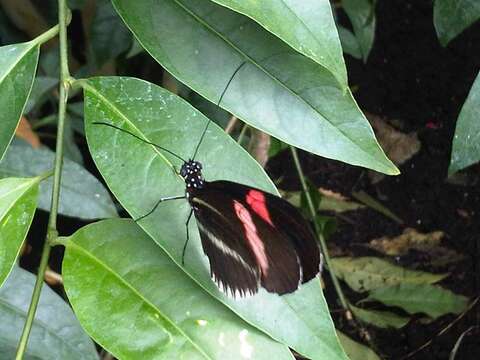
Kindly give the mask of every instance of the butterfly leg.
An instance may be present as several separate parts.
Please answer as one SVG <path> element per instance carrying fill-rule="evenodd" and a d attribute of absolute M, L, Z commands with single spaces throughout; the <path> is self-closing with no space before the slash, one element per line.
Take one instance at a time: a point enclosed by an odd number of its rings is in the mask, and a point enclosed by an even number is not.
<path fill-rule="evenodd" d="M 185 199 L 187 197 L 184 195 L 180 195 L 182 196 L 174 196 L 162 198 L 160 198 L 156 204 L 154 206 L 147 214 L 143 215 L 138 218 L 134 219 L 135 222 L 137 222 L 142 219 L 150 215 L 151 214 L 156 210 L 160 203 L 161 203 L 165 201 L 181 199 Z"/>
<path fill-rule="evenodd" d="M 182 266 L 184 266 L 184 258 L 186 250 L 187 245 L 189 240 L 189 222 L 193 213 L 193 209 L 191 209 L 186 222 L 185 224 L 186 226 L 186 240 L 183 247 L 182 254 Z"/>

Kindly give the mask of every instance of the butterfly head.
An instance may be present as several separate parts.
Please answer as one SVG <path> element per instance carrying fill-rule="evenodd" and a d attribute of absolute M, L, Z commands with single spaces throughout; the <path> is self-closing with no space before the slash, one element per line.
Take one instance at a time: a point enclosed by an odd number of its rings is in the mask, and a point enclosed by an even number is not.
<path fill-rule="evenodd" d="M 202 166 L 200 162 L 192 160 L 189 160 L 183 164 L 180 171 L 180 175 L 182 176 L 185 181 L 188 190 L 198 189 L 202 188 L 204 184 L 204 180 L 202 174 Z"/>

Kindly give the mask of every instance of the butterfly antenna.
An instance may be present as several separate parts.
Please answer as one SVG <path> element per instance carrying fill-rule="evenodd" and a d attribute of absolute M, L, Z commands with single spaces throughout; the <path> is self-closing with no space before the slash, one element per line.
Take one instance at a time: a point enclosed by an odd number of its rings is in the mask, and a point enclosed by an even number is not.
<path fill-rule="evenodd" d="M 104 122 L 92 122 L 92 124 L 99 125 L 105 125 L 113 128 L 128 134 L 145 143 L 148 144 L 152 145 L 157 148 L 165 152 L 170 154 L 175 157 L 179 159 L 183 162 L 187 161 L 181 157 L 173 152 L 165 148 L 154 143 L 144 139 L 137 135 L 136 135 L 129 131 L 125 129 L 119 127 L 110 123 Z"/>
<path fill-rule="evenodd" d="M 239 71 L 247 62 L 243 61 L 237 68 L 232 75 L 227 83 L 227 84 L 222 93 L 217 104 L 217 106 L 219 106 L 229 86 L 236 75 Z M 207 123 L 203 131 L 199 141 L 195 149 L 192 159 L 195 159 L 195 157 L 201 144 L 211 121 L 211 119 L 208 119 Z"/>

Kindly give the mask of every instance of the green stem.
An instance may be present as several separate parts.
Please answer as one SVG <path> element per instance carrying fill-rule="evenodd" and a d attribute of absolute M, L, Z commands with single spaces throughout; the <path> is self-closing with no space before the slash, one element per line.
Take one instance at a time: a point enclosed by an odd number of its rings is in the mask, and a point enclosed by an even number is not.
<path fill-rule="evenodd" d="M 50 40 L 56 36 L 58 34 L 59 30 L 59 25 L 56 25 L 51 28 L 34 39 L 30 42 L 36 45 L 40 45 Z"/>
<path fill-rule="evenodd" d="M 39 182 L 43 181 L 47 179 L 54 174 L 54 171 L 52 170 L 50 170 L 37 176 Z"/>
<path fill-rule="evenodd" d="M 60 82 L 59 113 L 57 133 L 56 150 L 53 185 L 51 205 L 46 239 L 42 253 L 39 267 L 30 305 L 28 311 L 26 320 L 20 341 L 17 349 L 16 360 L 22 360 L 25 353 L 29 336 L 33 323 L 40 296 L 52 244 L 58 236 L 58 232 L 56 227 L 59 199 L 63 154 L 64 125 L 68 95 L 70 84 L 70 77 L 68 68 L 67 45 L 67 22 L 69 21 L 70 13 L 66 5 L 66 0 L 58 0 L 60 47 Z"/>
<path fill-rule="evenodd" d="M 337 278 L 331 265 L 331 260 L 329 254 L 322 231 L 316 219 L 316 212 L 314 204 L 307 186 L 306 179 L 301 166 L 296 149 L 292 146 L 290 147 L 294 161 L 306 198 L 309 210 L 312 217 L 316 233 L 319 239 L 322 252 L 334 286 L 342 306 L 347 313 L 347 318 L 352 317 L 349 309 L 348 302 L 342 290 L 339 282 Z"/>

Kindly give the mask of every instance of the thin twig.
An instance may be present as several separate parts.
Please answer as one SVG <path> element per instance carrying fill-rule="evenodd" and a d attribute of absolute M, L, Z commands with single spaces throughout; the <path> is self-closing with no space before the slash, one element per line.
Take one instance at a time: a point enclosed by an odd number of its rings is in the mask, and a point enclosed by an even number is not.
<path fill-rule="evenodd" d="M 351 312 L 349 308 L 348 303 L 338 280 L 331 265 L 331 261 L 327 247 L 320 227 L 316 220 L 316 212 L 314 204 L 309 192 L 304 173 L 299 160 L 298 154 L 296 150 L 293 146 L 290 146 L 295 165 L 302 185 L 303 190 L 305 194 L 309 210 L 314 224 L 315 230 L 319 239 L 322 252 L 334 286 L 338 296 L 341 304 L 346 313 L 347 319 L 349 319 L 352 317 Z"/>
<path fill-rule="evenodd" d="M 455 319 L 440 331 L 433 337 L 428 341 L 415 350 L 409 353 L 400 359 L 400 360 L 404 360 L 409 358 L 416 354 L 427 347 L 437 338 L 445 333 L 452 327 L 468 313 L 478 302 L 480 298 L 480 296 L 478 296 L 467 308 L 464 312 L 463 312 Z"/>
<path fill-rule="evenodd" d="M 47 266 L 51 248 L 51 243 L 58 235 L 56 227 L 59 199 L 63 152 L 64 125 L 66 110 L 66 105 L 68 98 L 68 92 L 70 85 L 70 77 L 68 68 L 67 45 L 67 32 L 66 27 L 72 17 L 66 5 L 66 0 L 58 0 L 59 25 L 60 45 L 60 80 L 59 118 L 58 122 L 54 174 L 52 196 L 46 240 L 43 248 L 37 276 L 27 316 L 17 350 L 16 360 L 22 360 L 25 353 L 39 300 Z"/>
<path fill-rule="evenodd" d="M 372 341 L 371 337 L 367 330 L 354 318 L 348 302 L 346 298 L 333 268 L 331 265 L 331 260 L 322 231 L 316 219 L 316 215 L 315 207 L 308 188 L 305 176 L 302 169 L 296 148 L 290 146 L 295 165 L 298 173 L 307 202 L 310 213 L 314 223 L 315 231 L 320 242 L 320 246 L 325 260 L 326 266 L 328 268 L 331 279 L 347 320 L 359 330 L 372 349 L 376 351 L 376 346 Z"/>

